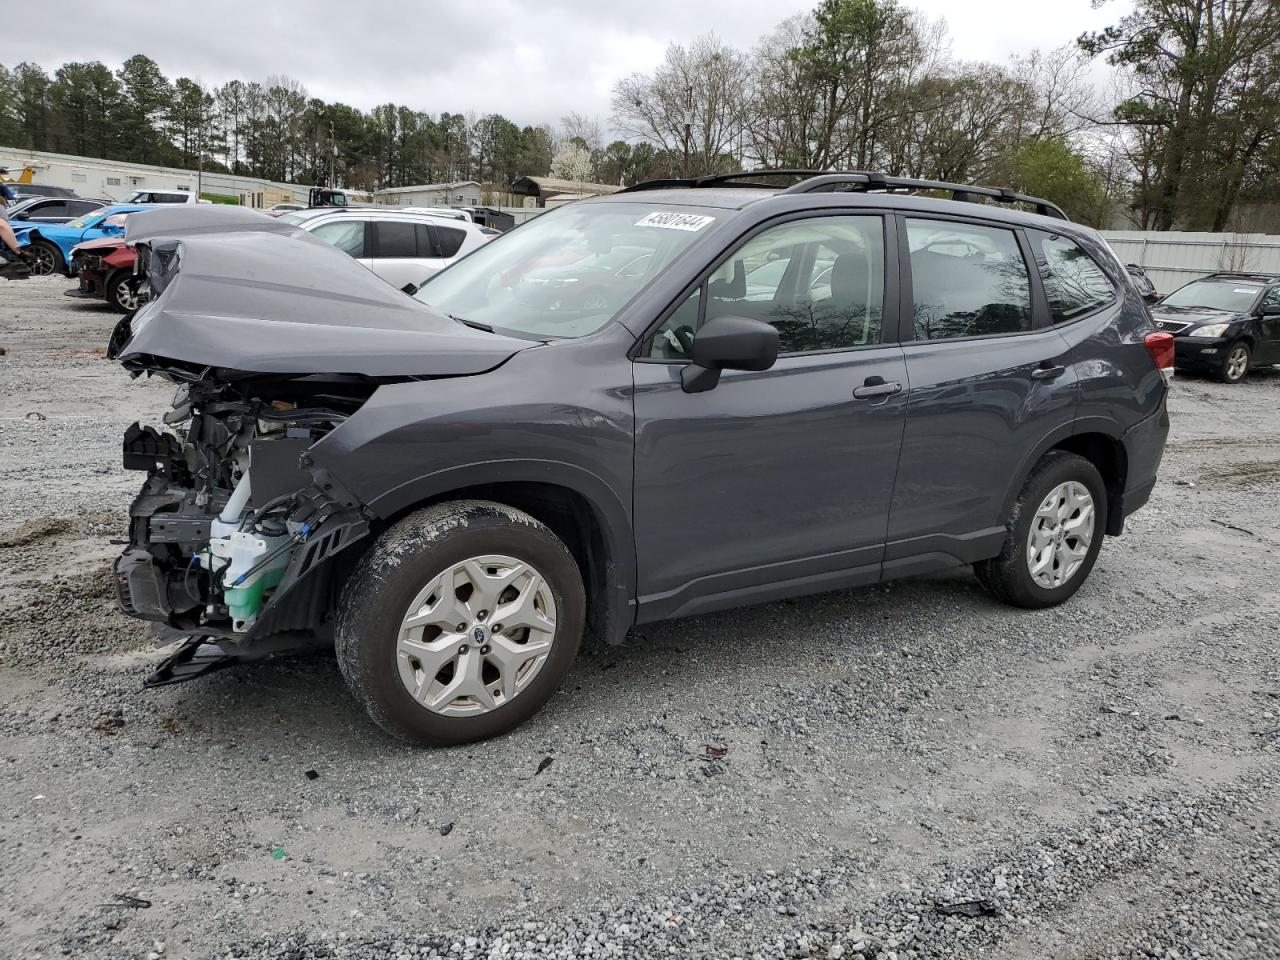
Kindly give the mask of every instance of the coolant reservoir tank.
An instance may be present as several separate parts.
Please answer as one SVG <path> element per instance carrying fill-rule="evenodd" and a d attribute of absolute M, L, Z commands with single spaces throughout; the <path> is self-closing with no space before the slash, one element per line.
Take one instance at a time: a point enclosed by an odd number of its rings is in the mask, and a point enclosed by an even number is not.
<path fill-rule="evenodd" d="M 224 596 L 235 632 L 245 632 L 252 627 L 262 607 L 265 592 L 281 582 L 289 561 L 289 551 L 283 551 L 269 562 L 256 570 L 242 582 L 235 583 L 265 557 L 289 539 L 287 535 L 267 536 L 237 531 L 224 538 L 210 540 L 209 551 L 226 563 L 221 569 Z"/>

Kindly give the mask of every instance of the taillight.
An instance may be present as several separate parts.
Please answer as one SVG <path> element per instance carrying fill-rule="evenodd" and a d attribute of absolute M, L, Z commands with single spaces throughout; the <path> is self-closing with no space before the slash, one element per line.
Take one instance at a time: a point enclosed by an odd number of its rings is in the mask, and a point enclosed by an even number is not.
<path fill-rule="evenodd" d="M 1145 344 L 1155 366 L 1159 370 L 1166 382 L 1170 381 L 1174 376 L 1175 353 L 1175 341 L 1172 333 L 1158 332 L 1145 335 Z"/>

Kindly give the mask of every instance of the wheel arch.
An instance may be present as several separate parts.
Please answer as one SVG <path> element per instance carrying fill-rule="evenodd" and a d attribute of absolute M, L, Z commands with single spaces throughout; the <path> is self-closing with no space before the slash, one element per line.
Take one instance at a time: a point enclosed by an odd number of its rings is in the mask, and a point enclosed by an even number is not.
<path fill-rule="evenodd" d="M 452 468 L 394 489 L 368 504 L 382 529 L 413 511 L 449 500 L 472 499 L 490 500 L 523 510 L 550 528 L 569 548 L 582 572 L 588 607 L 588 630 L 610 643 L 620 642 L 635 620 L 635 552 L 629 514 L 617 496 L 600 479 L 580 468 L 540 461 L 509 461 Z"/>
<path fill-rule="evenodd" d="M 53 250 L 55 258 L 54 271 L 66 270 L 68 265 L 68 255 L 57 242 L 44 236 L 38 229 L 32 229 L 27 235 L 27 246 L 33 247 L 38 243 L 43 243 Z"/>
<path fill-rule="evenodd" d="M 1051 451 L 1060 450 L 1078 455 L 1092 463 L 1102 476 L 1107 492 L 1107 518 L 1106 533 L 1112 537 L 1122 534 L 1124 517 L 1121 509 L 1128 473 L 1128 455 L 1122 439 L 1123 432 L 1116 422 L 1101 418 L 1090 418 L 1065 425 L 1047 436 L 1023 462 L 1006 497 L 1004 515 L 1008 516 L 1016 499 L 1036 465 Z"/>

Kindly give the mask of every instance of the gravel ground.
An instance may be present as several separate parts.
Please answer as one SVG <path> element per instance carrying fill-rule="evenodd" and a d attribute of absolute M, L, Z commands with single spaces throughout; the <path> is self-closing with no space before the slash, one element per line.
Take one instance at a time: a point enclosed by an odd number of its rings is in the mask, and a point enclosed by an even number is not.
<path fill-rule="evenodd" d="M 142 958 L 656 957 L 1103 958 L 1280 957 L 1280 566 L 1280 371 L 1260 371 L 1236 388 L 1186 376 L 1174 383 L 1174 431 L 1154 501 L 1106 548 L 1089 583 L 1061 609 L 1019 612 L 992 603 L 965 572 L 659 625 L 615 649 L 585 650 L 564 689 L 534 721 L 501 740 L 442 752 L 409 749 L 382 736 L 346 695 L 331 655 L 277 660 L 226 671 L 199 682 L 144 693 L 139 681 L 162 657 L 144 628 L 115 612 L 107 567 L 138 477 L 119 468 L 119 434 L 132 419 L 156 420 L 169 401 L 166 384 L 131 380 L 99 355 L 116 317 L 104 309 L 60 297 L 65 279 L 0 283 L 0 580 L 0 950 L 11 957 Z"/>

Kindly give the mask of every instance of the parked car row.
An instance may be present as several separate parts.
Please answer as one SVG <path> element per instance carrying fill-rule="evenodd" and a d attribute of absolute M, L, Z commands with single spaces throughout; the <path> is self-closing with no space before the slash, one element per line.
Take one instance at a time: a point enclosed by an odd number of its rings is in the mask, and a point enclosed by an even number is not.
<path fill-rule="evenodd" d="M 211 215 L 236 229 L 277 228 L 281 231 L 306 234 L 342 250 L 383 280 L 411 293 L 431 275 L 479 248 L 500 233 L 469 221 L 430 212 L 373 208 L 318 207 L 284 211 L 275 217 L 235 207 Z M 136 251 L 124 236 L 129 215 L 168 207 L 155 204 L 104 204 L 99 201 L 53 201 L 46 202 L 64 204 L 60 209 L 15 207 L 11 222 L 20 245 L 29 250 L 32 273 L 40 277 L 62 272 L 79 280 L 77 287 L 66 292 L 72 298 L 103 300 L 122 312 L 135 311 L 147 295 L 147 283 L 137 267 Z M 80 204 L 85 213 L 69 219 L 70 203 Z M 27 218 L 28 212 L 45 213 L 41 219 Z"/>

